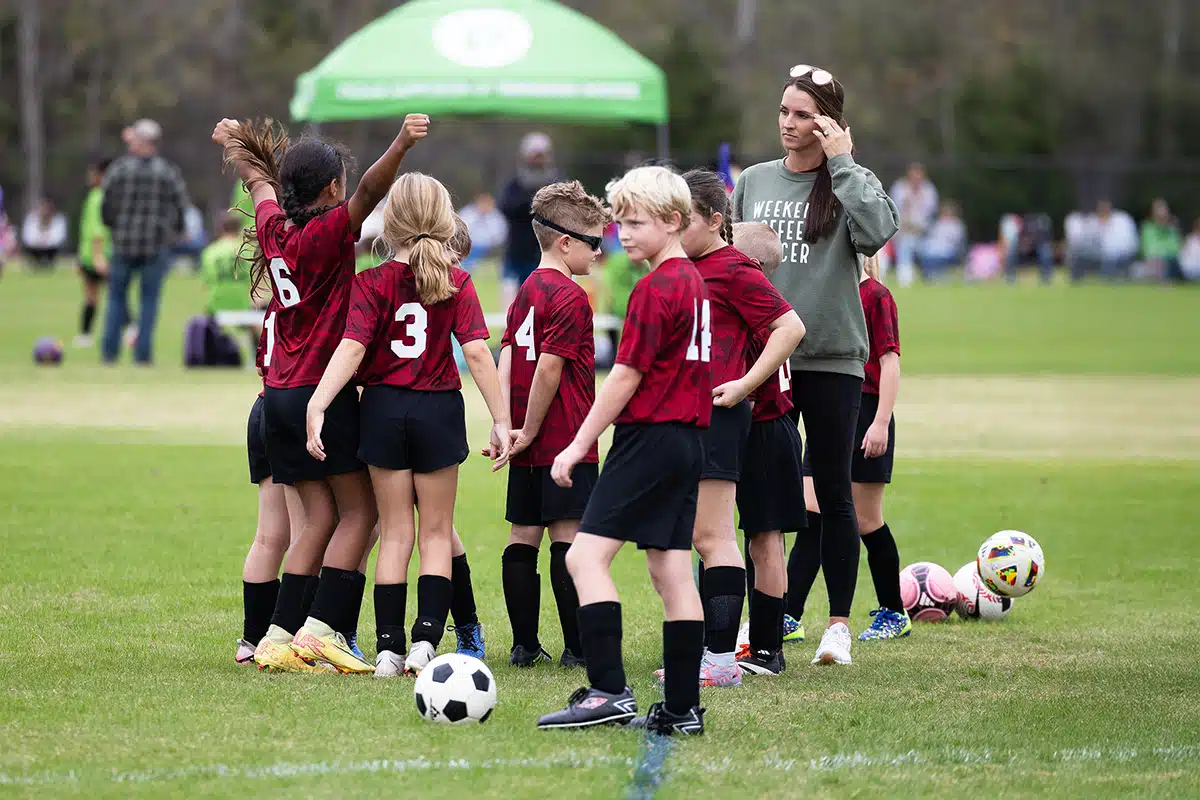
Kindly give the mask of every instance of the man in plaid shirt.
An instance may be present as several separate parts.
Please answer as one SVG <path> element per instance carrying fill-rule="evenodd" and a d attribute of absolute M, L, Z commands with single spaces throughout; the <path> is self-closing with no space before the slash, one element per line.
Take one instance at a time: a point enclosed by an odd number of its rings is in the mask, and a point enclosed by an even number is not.
<path fill-rule="evenodd" d="M 149 364 L 162 284 L 171 262 L 170 249 L 183 229 L 184 212 L 189 203 L 185 184 L 177 167 L 157 153 L 162 129 L 154 120 L 142 119 L 126 130 L 125 139 L 130 152 L 112 164 L 104 177 L 102 219 L 111 230 L 112 244 L 109 291 L 101 349 L 104 363 L 113 363 L 117 358 L 122 326 L 128 317 L 127 294 L 134 272 L 140 275 L 140 315 L 134 358 L 136 363 Z"/>

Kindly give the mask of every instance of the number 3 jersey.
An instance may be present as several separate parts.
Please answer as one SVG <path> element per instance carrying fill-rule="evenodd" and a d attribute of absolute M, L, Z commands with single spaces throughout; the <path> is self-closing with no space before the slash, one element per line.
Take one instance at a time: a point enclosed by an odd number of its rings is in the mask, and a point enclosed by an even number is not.
<path fill-rule="evenodd" d="M 704 282 L 694 264 L 684 257 L 667 260 L 637 282 L 631 294 L 615 361 L 641 372 L 642 380 L 616 421 L 618 424 L 679 422 L 705 428 L 709 427 L 712 411 L 712 343 L 711 308 Z"/>
<path fill-rule="evenodd" d="M 570 445 L 595 400 L 595 349 L 592 312 L 586 291 L 568 276 L 552 268 L 538 268 L 526 279 L 509 311 L 502 346 L 511 346 L 510 399 L 514 430 L 523 427 L 538 358 L 545 353 L 565 359 L 559 385 L 536 437 L 530 447 L 512 459 L 513 466 L 538 467 L 551 466 L 556 456 Z M 598 463 L 598 448 L 594 443 L 583 463 Z"/>
<path fill-rule="evenodd" d="M 264 321 L 265 349 L 263 356 L 266 386 L 273 388 L 293 388 L 318 384 L 341 338 L 354 274 L 354 243 L 358 234 L 352 230 L 346 205 L 342 204 L 309 221 L 304 227 L 288 226 L 286 217 L 276 201 L 265 201 L 256 207 L 256 230 L 259 243 L 267 259 L 274 300 Z"/>
<path fill-rule="evenodd" d="M 365 386 L 382 384 L 420 391 L 459 390 L 461 383 L 452 348 L 451 334 L 462 344 L 488 338 L 488 331 L 478 297 L 468 273 L 458 267 L 451 270 L 451 282 L 457 291 L 448 299 L 428 306 L 421 301 L 412 267 L 402 262 L 389 261 L 355 276 L 343 337 L 364 344 L 366 351 L 357 374 L 357 381 Z"/>

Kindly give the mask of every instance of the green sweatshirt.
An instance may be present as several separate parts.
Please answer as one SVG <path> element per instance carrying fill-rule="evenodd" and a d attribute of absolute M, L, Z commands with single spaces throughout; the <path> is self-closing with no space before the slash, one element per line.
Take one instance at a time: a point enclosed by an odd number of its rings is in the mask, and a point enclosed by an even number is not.
<path fill-rule="evenodd" d="M 250 308 L 249 291 L 250 287 L 249 264 L 237 262 L 241 241 L 235 237 L 220 237 L 208 245 L 201 254 L 201 275 L 210 292 L 207 307 L 208 313 L 213 314 L 219 311 L 234 310 L 245 310 Z"/>
<path fill-rule="evenodd" d="M 817 171 L 798 173 L 787 170 L 782 159 L 750 166 L 740 176 L 732 196 L 734 220 L 767 223 L 781 236 L 784 257 L 772 281 L 802 319 L 808 331 L 790 360 L 793 369 L 842 373 L 860 377 L 869 352 L 866 325 L 858 288 L 860 273 L 858 254 L 868 256 L 877 253 L 898 230 L 899 212 L 873 173 L 855 163 L 851 155 L 840 155 L 829 160 L 833 191 L 841 205 L 833 233 L 812 245 L 803 241 L 803 228 L 808 196 L 816 180 Z"/>

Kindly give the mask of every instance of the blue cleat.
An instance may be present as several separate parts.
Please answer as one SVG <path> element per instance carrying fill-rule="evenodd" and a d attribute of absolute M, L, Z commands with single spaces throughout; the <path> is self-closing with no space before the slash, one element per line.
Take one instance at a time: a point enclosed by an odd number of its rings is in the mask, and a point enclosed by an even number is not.
<path fill-rule="evenodd" d="M 909 636 L 912 630 L 912 624 L 907 612 L 898 612 L 884 608 L 870 611 L 870 615 L 874 618 L 870 627 L 862 632 L 858 638 L 862 641 L 883 640 Z"/>
<path fill-rule="evenodd" d="M 485 641 L 482 624 L 477 622 L 472 624 L 452 626 L 457 638 L 457 653 L 474 657 L 481 660 L 485 659 Z"/>

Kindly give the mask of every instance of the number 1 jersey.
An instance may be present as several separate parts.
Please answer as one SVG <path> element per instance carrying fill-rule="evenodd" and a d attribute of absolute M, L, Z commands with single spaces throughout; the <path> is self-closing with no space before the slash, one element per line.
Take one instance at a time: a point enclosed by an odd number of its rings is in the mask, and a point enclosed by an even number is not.
<path fill-rule="evenodd" d="M 592 310 L 585 290 L 565 274 L 550 268 L 538 268 L 526 279 L 509 311 L 502 346 L 511 346 L 510 399 L 514 430 L 523 427 L 538 358 L 545 353 L 565 359 L 559 385 L 536 437 L 528 449 L 511 459 L 514 466 L 537 467 L 551 466 L 556 456 L 570 445 L 595 400 L 595 358 Z M 594 443 L 583 463 L 598 463 L 598 447 Z"/>
<path fill-rule="evenodd" d="M 365 386 L 382 384 L 420 391 L 460 390 L 461 382 L 452 349 L 451 334 L 463 345 L 471 341 L 488 339 L 488 331 L 478 297 L 468 273 L 458 267 L 451 270 L 451 282 L 457 291 L 448 299 L 432 305 L 424 305 L 417 290 L 415 275 L 409 264 L 390 261 L 358 274 L 354 280 L 343 337 L 364 344 L 366 352 L 357 374 L 357 381 Z"/>

